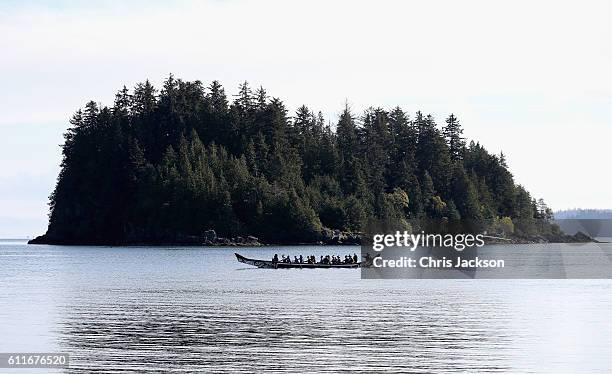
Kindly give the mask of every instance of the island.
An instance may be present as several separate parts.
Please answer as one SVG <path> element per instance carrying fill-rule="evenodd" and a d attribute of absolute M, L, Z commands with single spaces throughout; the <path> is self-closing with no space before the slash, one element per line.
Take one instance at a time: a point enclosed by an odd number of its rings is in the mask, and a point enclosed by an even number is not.
<path fill-rule="evenodd" d="M 112 245 L 242 245 L 315 243 L 324 244 L 358 244 L 365 226 L 372 218 L 400 223 L 423 218 L 455 220 L 470 219 L 488 222 L 488 229 L 525 240 L 568 240 L 554 223 L 552 211 L 541 198 L 537 200 L 522 186 L 515 183 L 503 153 L 493 155 L 477 142 L 465 140 L 459 119 L 451 113 L 440 126 L 432 116 L 417 112 L 412 116 L 399 107 L 388 109 L 372 107 L 357 115 L 347 104 L 331 124 L 323 114 L 302 106 L 290 114 L 282 100 L 269 96 L 264 88 L 253 89 L 246 81 L 231 100 L 219 82 L 185 81 L 170 75 L 158 91 L 149 81 L 138 84 L 131 91 L 124 87 L 117 93 L 112 106 L 102 106 L 91 100 L 73 115 L 65 135 L 61 168 L 55 189 L 51 194 L 48 231 L 29 243 Z"/>

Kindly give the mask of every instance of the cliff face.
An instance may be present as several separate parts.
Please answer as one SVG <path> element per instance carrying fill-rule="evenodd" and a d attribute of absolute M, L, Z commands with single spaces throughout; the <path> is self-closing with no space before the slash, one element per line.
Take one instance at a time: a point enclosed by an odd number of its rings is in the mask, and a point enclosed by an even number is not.
<path fill-rule="evenodd" d="M 465 144 L 458 119 L 451 114 L 440 128 L 431 117 L 418 112 L 413 118 L 399 108 L 391 110 L 369 109 L 358 117 L 345 107 L 333 132 L 322 116 L 302 106 L 291 118 L 280 99 L 270 99 L 263 88 L 253 93 L 247 84 L 242 85 L 234 101 L 229 103 L 222 87 L 216 81 L 206 88 L 199 82 L 184 82 L 170 76 L 159 93 L 147 82 L 137 85 L 132 92 L 125 89 L 118 92 L 113 107 L 100 107 L 92 101 L 75 113 L 65 137 L 61 172 L 50 202 L 51 214 L 47 233 L 31 242 L 61 244 L 159 244 L 170 243 L 201 244 L 204 231 L 213 228 L 222 238 L 255 237 L 266 243 L 358 242 L 348 233 L 361 231 L 370 217 L 398 222 L 409 218 L 427 217 L 455 219 L 463 218 L 515 220 L 517 232 L 531 233 L 538 229 L 529 221 L 550 216 L 550 210 L 541 202 L 536 203 L 526 190 L 515 184 L 502 155 L 492 155 L 477 143 Z"/>

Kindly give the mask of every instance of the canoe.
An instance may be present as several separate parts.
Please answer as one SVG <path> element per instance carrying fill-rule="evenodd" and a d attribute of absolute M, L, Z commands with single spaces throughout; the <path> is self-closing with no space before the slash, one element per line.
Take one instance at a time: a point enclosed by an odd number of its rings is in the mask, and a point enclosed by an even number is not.
<path fill-rule="evenodd" d="M 271 261 L 253 259 L 247 258 L 237 253 L 234 254 L 239 262 L 260 268 L 279 269 L 298 268 L 303 269 L 326 268 L 359 268 L 363 266 L 368 266 L 363 262 L 356 263 L 350 264 L 337 264 L 331 265 L 318 263 L 314 264 L 302 263 L 283 263 L 279 262 L 275 264 Z"/>

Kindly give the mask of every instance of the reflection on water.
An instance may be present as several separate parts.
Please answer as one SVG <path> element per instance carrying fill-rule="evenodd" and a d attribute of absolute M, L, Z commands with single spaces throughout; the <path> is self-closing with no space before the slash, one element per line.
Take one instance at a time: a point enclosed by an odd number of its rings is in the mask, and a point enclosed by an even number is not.
<path fill-rule="evenodd" d="M 167 368 L 188 365 L 195 369 L 205 367 L 215 372 L 226 370 L 252 372 L 255 368 L 281 371 L 352 370 L 370 371 L 380 367 L 392 367 L 397 370 L 421 372 L 435 364 L 451 369 L 478 370 L 508 368 L 504 361 L 478 362 L 483 347 L 503 349 L 509 339 L 493 328 L 509 321 L 497 314 L 493 305 L 471 305 L 470 308 L 485 308 L 480 312 L 490 315 L 488 327 L 475 320 L 466 305 L 452 303 L 450 309 L 444 309 L 444 304 L 421 296 L 411 302 L 407 292 L 394 291 L 381 297 L 374 289 L 363 293 L 353 289 L 348 296 L 340 289 L 321 295 L 296 291 L 256 291 L 249 289 L 230 293 L 205 290 L 176 294 L 172 291 L 126 293 L 122 290 L 123 297 L 113 305 L 97 302 L 85 304 L 66 312 L 69 317 L 62 324 L 62 340 L 66 346 L 79 349 L 77 359 L 85 363 L 91 355 L 96 357 L 95 366 L 101 362 L 113 366 L 127 362 L 134 368 L 150 370 L 159 367 Z"/>
<path fill-rule="evenodd" d="M 381 372 L 606 372 L 612 361 L 609 357 L 612 329 L 606 318 L 612 309 L 612 282 L 592 280 L 517 281 L 496 280 L 361 280 L 359 270 L 341 269 L 295 270 L 268 270 L 249 268 L 235 261 L 232 249 L 103 248 L 0 245 L 1 267 L 0 292 L 0 335 L 11 339 L 0 341 L 0 351 L 59 351 L 71 353 L 71 372 L 173 371 L 248 372 L 265 370 L 275 372 Z M 359 248 L 284 247 L 281 252 L 288 254 L 345 253 Z M 240 249 L 253 257 L 270 258 L 275 249 Z M 19 331 L 12 325 L 33 326 Z"/>

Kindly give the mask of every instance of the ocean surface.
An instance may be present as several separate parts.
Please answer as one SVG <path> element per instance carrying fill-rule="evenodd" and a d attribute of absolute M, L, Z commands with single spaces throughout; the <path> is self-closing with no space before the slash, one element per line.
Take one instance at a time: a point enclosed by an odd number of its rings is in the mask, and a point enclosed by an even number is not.
<path fill-rule="evenodd" d="M 275 252 L 293 255 L 359 253 L 359 247 L 188 248 L 31 246 L 19 241 L 0 241 L 0 352 L 60 352 L 70 354 L 70 367 L 56 372 L 204 372 L 375 372 L 422 373 L 426 372 L 609 373 L 612 366 L 612 280 L 510 280 L 488 279 L 405 280 L 361 279 L 359 269 L 271 270 L 252 268 L 235 261 L 235 250 L 249 257 L 269 259 Z M 15 373 L 50 371 L 15 369 Z"/>

